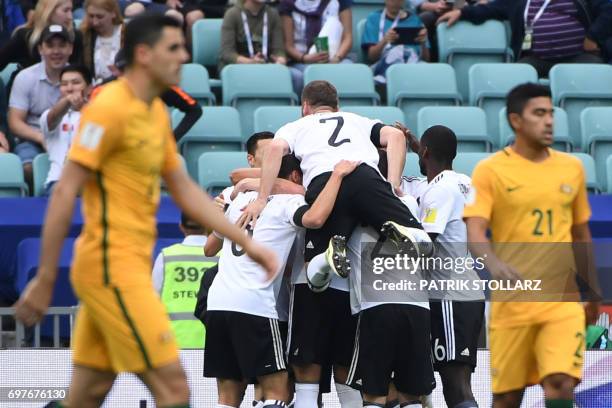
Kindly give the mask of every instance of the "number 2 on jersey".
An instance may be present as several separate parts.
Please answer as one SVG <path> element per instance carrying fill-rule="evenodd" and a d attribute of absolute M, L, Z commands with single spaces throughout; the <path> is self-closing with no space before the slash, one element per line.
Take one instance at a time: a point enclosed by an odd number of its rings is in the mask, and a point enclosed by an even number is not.
<path fill-rule="evenodd" d="M 333 132 L 328 141 L 328 144 L 333 147 L 337 147 L 345 143 L 349 143 L 351 139 L 347 138 L 337 141 L 338 135 L 344 124 L 344 118 L 339 116 L 335 117 L 332 117 L 320 119 L 319 123 L 325 123 L 328 121 L 334 120 L 338 122 Z"/>

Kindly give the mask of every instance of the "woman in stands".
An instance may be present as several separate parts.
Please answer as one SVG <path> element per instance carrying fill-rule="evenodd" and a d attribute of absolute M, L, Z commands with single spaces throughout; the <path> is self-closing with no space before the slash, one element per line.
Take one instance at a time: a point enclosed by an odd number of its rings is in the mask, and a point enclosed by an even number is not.
<path fill-rule="evenodd" d="M 347 58 L 352 46 L 352 15 L 351 8 L 352 0 L 280 0 L 279 11 L 282 20 L 286 52 L 293 62 L 290 66 L 294 90 L 300 96 L 303 84 L 303 73 L 308 63 L 330 63 L 353 62 Z M 320 41 L 321 37 L 326 39 Z"/>
<path fill-rule="evenodd" d="M 111 67 L 114 63 L 116 54 L 122 47 L 124 35 L 124 28 L 123 19 L 117 0 L 86 0 L 84 6 L 86 14 L 81 26 L 84 46 L 83 51 L 85 64 L 92 74 L 94 79 L 94 85 L 112 76 Z"/>
<path fill-rule="evenodd" d="M 41 60 L 38 50 L 38 45 L 41 34 L 45 27 L 52 24 L 57 24 L 62 25 L 71 31 L 74 31 L 72 11 L 73 5 L 71 0 L 39 0 L 35 8 L 31 19 L 21 28 L 17 29 L 8 42 L 0 48 L 0 70 L 3 70 L 9 63 L 13 62 L 18 64 L 20 69 L 25 68 L 37 63 Z M 76 31 L 73 52 L 69 62 L 76 63 L 81 63 L 83 43 L 81 34 Z"/>
<path fill-rule="evenodd" d="M 246 64 L 271 62 L 285 65 L 287 63 L 284 50 L 283 35 L 280 17 L 275 8 L 266 5 L 264 0 L 239 0 L 236 5 L 227 11 L 223 20 L 221 38 L 221 50 L 219 58 L 219 73 L 225 65 L 239 63 Z"/>

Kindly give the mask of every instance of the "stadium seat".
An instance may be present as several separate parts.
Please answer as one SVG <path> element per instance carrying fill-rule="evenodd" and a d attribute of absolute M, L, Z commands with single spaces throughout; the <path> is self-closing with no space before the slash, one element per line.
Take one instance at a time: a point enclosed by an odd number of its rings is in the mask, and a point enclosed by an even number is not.
<path fill-rule="evenodd" d="M 612 194 L 612 156 L 609 156 L 606 161 L 607 175 L 607 192 L 608 194 Z"/>
<path fill-rule="evenodd" d="M 597 193 L 601 192 L 601 186 L 598 180 L 594 159 L 589 154 L 583 153 L 570 153 L 574 156 L 580 159 L 584 167 L 586 178 L 586 186 L 588 191 L 592 193 Z"/>
<path fill-rule="evenodd" d="M 485 159 L 491 155 L 491 153 L 465 152 L 467 153 L 458 153 L 453 163 L 453 170 L 459 173 L 467 175 L 471 177 L 473 171 L 476 166 L 481 160 Z"/>
<path fill-rule="evenodd" d="M 44 186 L 46 181 L 50 166 L 49 156 L 48 153 L 42 153 L 37 155 L 34 159 L 32 163 L 33 169 L 33 190 L 34 188 L 33 196 L 42 196 L 44 192 Z"/>
<path fill-rule="evenodd" d="M 606 176 L 606 161 L 608 157 L 612 157 L 612 106 L 610 107 L 603 107 L 587 108 L 582 111 L 581 116 L 581 123 L 584 151 L 588 152 L 594 159 L 597 175 L 602 191 L 606 191 L 611 187 L 607 184 L 611 181 Z"/>
<path fill-rule="evenodd" d="M 246 140 L 253 132 L 254 111 L 261 106 L 283 106 L 294 105 L 298 103 L 298 98 L 293 91 L 289 69 L 285 66 L 277 64 L 236 64 L 225 66 L 221 73 L 221 77 L 223 92 L 223 105 L 232 106 L 239 110 L 242 133 Z"/>
<path fill-rule="evenodd" d="M 366 19 L 364 18 L 353 24 L 353 43 L 351 51 L 357 57 L 356 62 L 363 63 L 368 63 L 367 56 L 363 51 L 362 46 L 362 39 L 364 31 L 365 31 Z"/>
<path fill-rule="evenodd" d="M 477 63 L 485 63 L 490 62 L 497 63 L 510 61 L 513 52 L 509 49 L 504 23 L 496 20 L 489 20 L 482 24 L 476 25 L 463 21 L 459 21 L 449 28 L 446 23 L 437 25 L 437 32 L 439 52 L 439 61 L 448 63 L 455 68 L 459 90 L 464 100 L 468 101 L 468 73 L 471 66 Z"/>
<path fill-rule="evenodd" d="M 396 121 L 403 123 L 404 121 L 404 116 L 401 110 L 397 107 L 385 106 L 348 106 L 340 110 L 350 112 L 373 119 L 379 119 L 383 124 L 393 125 Z"/>
<path fill-rule="evenodd" d="M 341 107 L 351 105 L 355 106 L 376 105 L 380 102 L 380 97 L 375 90 L 372 71 L 366 64 L 309 64 L 304 72 L 304 85 L 315 80 L 326 80 L 332 83 L 336 87 L 338 94 Z"/>
<path fill-rule="evenodd" d="M 426 106 L 449 106 L 461 104 L 461 97 L 458 92 L 454 69 L 449 64 L 433 63 L 429 64 L 422 63 L 418 64 L 395 64 L 388 68 L 386 73 L 387 83 L 387 105 L 399 107 L 404 113 L 407 126 L 415 129 L 419 126 L 417 120 L 419 109 Z"/>
<path fill-rule="evenodd" d="M 28 188 L 24 180 L 23 169 L 22 163 L 20 159 L 17 155 L 10 153 L 0 153 L 0 197 L 23 197 L 28 195 Z"/>
<path fill-rule="evenodd" d="M 243 146 L 244 140 L 241 133 L 240 122 L 240 116 L 238 112 L 235 108 L 224 106 L 206 107 L 206 113 L 202 115 L 190 130 L 179 140 L 178 145 L 179 151 L 185 159 L 187 166 L 187 170 L 193 179 L 197 180 L 197 167 L 198 159 L 202 153 L 212 151 L 241 151 Z M 172 116 L 173 122 L 173 126 L 179 122 L 183 115 L 180 111 L 175 111 Z"/>
<path fill-rule="evenodd" d="M 569 134 L 569 127 L 567 113 L 562 108 L 554 107 L 554 124 L 553 133 L 554 139 L 553 148 L 562 151 L 569 152 L 573 150 L 573 140 Z M 506 115 L 506 107 L 503 107 L 500 111 L 498 115 L 500 140 L 500 148 L 513 143 L 514 137 L 513 131 L 508 122 Z"/>
<path fill-rule="evenodd" d="M 198 161 L 198 182 L 200 186 L 214 196 L 218 195 L 223 189 L 231 185 L 229 177 L 230 173 L 235 169 L 249 167 L 245 152 L 208 152 L 201 155 Z"/>
<path fill-rule="evenodd" d="M 0 73 L 0 78 L 4 84 L 6 86 L 7 86 L 14 71 L 16 71 L 18 67 L 17 63 L 9 63 Z"/>
<path fill-rule="evenodd" d="M 604 64 L 557 64 L 551 70 L 549 76 L 554 105 L 564 108 L 568 115 L 569 121 L 569 130 L 575 146 L 582 146 L 582 138 L 580 132 L 580 113 L 584 108 L 596 106 L 612 106 L 612 66 Z"/>
<path fill-rule="evenodd" d="M 403 172 L 403 176 L 410 176 L 421 177 L 423 176 L 420 171 L 419 162 L 419 158 L 418 154 L 412 153 L 407 153 L 406 160 Z"/>
<path fill-rule="evenodd" d="M 279 128 L 288 123 L 296 120 L 301 117 L 301 107 L 297 106 L 265 106 L 256 109 L 254 113 L 254 132 L 269 131 L 275 133 Z"/>
<path fill-rule="evenodd" d="M 538 78 L 537 71 L 531 65 L 525 64 L 485 63 L 487 64 L 476 64 L 471 67 L 468 74 L 469 78 L 469 105 L 481 107 L 485 112 L 487 116 L 487 133 L 495 139 L 495 146 L 501 146 L 501 141 L 499 133 L 499 111 L 506 105 L 506 97 L 509 91 L 516 86 L 523 83 L 530 82 L 537 83 Z"/>
<path fill-rule="evenodd" d="M 198 64 L 191 63 L 189 64 L 183 64 L 182 69 L 180 87 L 197 101 L 201 105 L 215 105 L 215 97 L 210 88 L 208 71 L 203 66 Z"/>
<path fill-rule="evenodd" d="M 384 0 L 356 0 L 351 4 L 352 20 L 352 26 L 354 27 L 358 26 L 359 22 L 363 20 L 367 19 L 368 15 L 375 11 L 381 10 L 385 7 Z M 357 42 L 361 45 L 361 37 L 357 38 L 353 37 L 353 43 Z M 353 34 L 355 35 L 355 31 Z"/>
<path fill-rule="evenodd" d="M 53 293 L 50 306 L 76 306 L 78 302 L 70 284 L 69 275 L 70 264 L 72 259 L 73 249 L 75 238 L 66 238 L 63 243 L 58 266 L 58 274 Z M 18 293 L 22 293 L 29 281 L 35 276 L 39 263 L 39 258 L 41 243 L 40 238 L 28 238 L 21 241 L 17 248 L 17 273 L 15 285 Z M 53 327 L 51 319 L 45 319 L 41 326 L 41 336 L 46 337 L 51 337 L 53 332 Z M 70 336 L 70 326 L 67 318 L 60 318 L 60 337 L 67 338 Z"/>
<path fill-rule="evenodd" d="M 200 64 L 216 73 L 217 67 L 218 57 L 221 45 L 221 27 L 223 19 L 206 18 L 196 21 L 192 28 L 192 62 Z M 210 87 L 221 86 L 220 80 L 210 79 Z"/>
<path fill-rule="evenodd" d="M 418 117 L 418 133 L 419 137 L 430 127 L 436 125 L 442 125 L 448 127 L 454 131 L 458 140 L 458 152 L 487 152 L 492 150 L 493 140 L 487 133 L 486 117 L 485 113 L 481 108 L 475 107 L 425 107 L 419 110 Z"/>

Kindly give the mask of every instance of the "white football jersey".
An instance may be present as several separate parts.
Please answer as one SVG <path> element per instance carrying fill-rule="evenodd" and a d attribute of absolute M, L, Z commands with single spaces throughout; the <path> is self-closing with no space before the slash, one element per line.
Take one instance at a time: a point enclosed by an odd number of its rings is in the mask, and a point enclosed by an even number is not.
<path fill-rule="evenodd" d="M 451 258 L 459 261 L 470 258 L 467 241 L 467 227 L 462 218 L 466 198 L 471 186 L 471 179 L 466 175 L 447 170 L 441 173 L 423 187 L 422 181 L 414 191 L 418 191 L 419 217 L 425 232 L 439 234 L 436 240 L 436 250 L 435 257 L 446 259 Z M 444 268 L 434 268 L 430 270 L 432 278 L 443 280 L 476 280 L 480 278 L 473 268 L 467 268 L 458 261 L 452 262 L 443 262 Z M 430 296 L 435 299 L 443 298 L 449 300 L 475 300 L 484 298 L 481 291 L 449 290 L 435 290 L 430 292 Z M 450 267 L 451 263 L 455 267 Z"/>
<path fill-rule="evenodd" d="M 374 273 L 374 266 L 371 256 L 373 247 L 379 239 L 380 235 L 375 229 L 369 226 L 357 226 L 353 232 L 347 246 L 348 254 L 351 264 L 351 272 L 349 276 L 351 309 L 352 313 L 356 314 L 363 310 L 384 304 L 409 304 L 429 309 L 429 299 L 428 292 L 415 287 L 411 289 L 397 290 L 384 289 L 380 291 L 381 285 L 374 282 L 380 277 L 389 282 L 396 282 L 409 281 L 417 283 L 424 279 L 419 269 L 411 276 L 406 269 L 398 269 L 388 268 L 377 277 Z M 387 241 L 380 249 L 380 253 L 391 254 L 397 251 L 394 245 Z M 416 203 L 410 196 L 404 196 L 402 201 L 410 211 L 415 211 Z M 367 282 L 362 281 L 362 271 L 366 271 L 368 278 Z M 368 245 L 367 254 L 363 254 L 364 245 Z"/>
<path fill-rule="evenodd" d="M 279 269 L 272 281 L 265 282 L 266 272 L 245 253 L 243 249 L 228 239 L 224 239 L 219 265 L 219 271 L 213 282 L 209 291 L 208 304 L 208 310 L 232 311 L 270 318 L 279 318 L 276 307 L 276 303 L 283 278 L 283 271 L 297 234 L 302 229 L 294 224 L 294 214 L 298 208 L 307 205 L 302 195 L 279 194 L 270 197 L 256 224 L 252 234 L 254 240 L 272 250 L 277 255 L 279 263 Z M 234 224 L 242 214 L 243 209 L 257 197 L 258 192 L 246 192 L 238 195 L 232 202 L 225 215 Z"/>
<path fill-rule="evenodd" d="M 323 112 L 306 116 L 296 121 L 286 124 L 276 132 L 275 137 L 285 140 L 289 145 L 290 150 L 301 162 L 301 168 L 304 176 L 303 183 L 306 188 L 317 175 L 333 171 L 335 165 L 342 160 L 360 161 L 374 168 L 378 172 L 377 168 L 379 157 L 377 149 L 370 139 L 373 126 L 381 121 L 373 120 L 348 112 Z"/>

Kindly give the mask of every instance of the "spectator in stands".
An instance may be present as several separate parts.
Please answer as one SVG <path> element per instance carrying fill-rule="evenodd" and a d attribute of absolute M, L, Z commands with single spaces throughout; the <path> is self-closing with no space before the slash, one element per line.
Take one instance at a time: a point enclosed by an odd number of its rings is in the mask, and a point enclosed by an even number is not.
<path fill-rule="evenodd" d="M 124 9 L 124 16 L 129 19 L 146 11 L 147 12 L 164 14 L 172 17 L 179 21 L 182 25 L 185 21 L 183 15 L 178 8 L 181 3 L 180 0 L 127 0 L 122 2 Z"/>
<path fill-rule="evenodd" d="M 279 11 L 282 20 L 286 54 L 294 61 L 290 68 L 292 76 L 294 90 L 299 96 L 303 87 L 303 73 L 307 64 L 320 63 L 330 63 L 353 62 L 347 58 L 352 46 L 352 14 L 351 10 L 352 0 L 280 0 Z M 327 37 L 328 51 L 315 45 L 315 40 L 319 37 Z M 322 40 L 319 44 L 325 44 Z"/>
<path fill-rule="evenodd" d="M 429 42 L 431 46 L 430 55 L 430 61 L 437 61 L 438 59 L 437 39 L 436 30 L 436 22 L 441 15 L 453 8 L 453 4 L 444 0 L 431 1 L 427 0 L 409 0 L 409 3 L 418 14 L 427 29 Z"/>
<path fill-rule="evenodd" d="M 85 65 L 93 75 L 94 83 L 98 83 L 113 75 L 109 67 L 113 65 L 117 53 L 122 47 L 124 32 L 123 18 L 117 0 L 85 0 L 85 10 L 86 14 L 80 28 L 83 33 L 84 51 L 84 61 Z"/>
<path fill-rule="evenodd" d="M 89 70 L 84 66 L 70 65 L 62 69 L 60 76 L 60 87 L 61 97 L 55 105 L 43 112 L 40 118 L 40 127 L 49 156 L 50 167 L 45 184 L 44 196 L 49 196 L 55 184 L 59 179 L 73 137 L 79 125 L 80 111 L 87 100 L 92 79 Z"/>
<path fill-rule="evenodd" d="M 219 73 L 225 65 L 237 63 L 241 64 L 264 63 L 271 62 L 286 65 L 287 61 L 285 55 L 281 22 L 278 12 L 273 8 L 266 5 L 264 0 L 240 0 L 237 5 L 229 9 L 226 13 L 223 20 L 221 38 L 221 48 L 219 60 Z"/>
<path fill-rule="evenodd" d="M 518 62 L 528 63 L 535 67 L 540 77 L 547 77 L 550 69 L 556 63 L 601 63 L 600 46 L 604 44 L 606 37 L 612 29 L 612 3 L 608 0 L 496 0 L 485 4 L 480 4 L 450 11 L 443 15 L 437 22 L 448 22 L 449 26 L 462 19 L 479 25 L 489 19 L 508 20 L 512 30 L 511 47 Z"/>
<path fill-rule="evenodd" d="M 44 139 L 39 126 L 40 117 L 44 111 L 50 108 L 57 102 L 61 95 L 59 87 L 60 73 L 66 65 L 73 49 L 74 37 L 74 32 L 61 25 L 50 25 L 44 29 L 40 36 L 40 42 L 38 50 L 42 58 L 41 62 L 23 70 L 16 76 L 9 98 L 8 122 L 11 133 L 18 139 L 15 152 L 21 159 L 24 165 L 24 174 L 27 180 L 31 185 L 32 175 L 32 161 L 35 156 L 44 151 Z"/>
<path fill-rule="evenodd" d="M 427 29 L 423 27 L 423 23 L 417 14 L 403 9 L 404 0 L 385 0 L 385 9 L 371 13 L 367 18 L 362 38 L 362 47 L 367 54 L 368 60 L 373 63 L 374 78 L 377 83 L 386 83 L 385 74 L 388 66 L 398 63 L 414 63 L 429 60 L 429 51 L 426 44 L 427 36 Z M 399 36 L 394 28 L 421 28 L 418 36 L 413 44 L 401 44 L 397 43 Z"/>
<path fill-rule="evenodd" d="M 32 17 L 25 26 L 15 31 L 10 40 L 0 48 L 0 70 L 3 70 L 9 63 L 14 62 L 19 64 L 20 68 L 26 68 L 41 61 L 38 47 L 40 42 L 41 34 L 47 25 L 56 24 L 61 25 L 71 32 L 74 37 L 74 52 L 69 61 L 75 63 L 82 63 L 82 38 L 79 32 L 74 32 L 72 12 L 72 0 L 39 0 L 37 4 Z"/>

